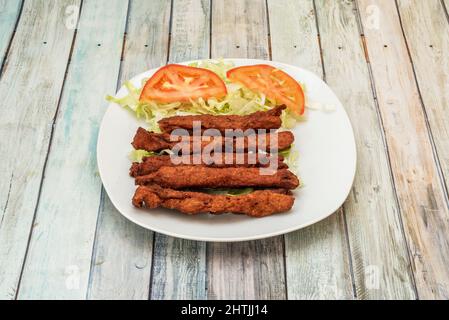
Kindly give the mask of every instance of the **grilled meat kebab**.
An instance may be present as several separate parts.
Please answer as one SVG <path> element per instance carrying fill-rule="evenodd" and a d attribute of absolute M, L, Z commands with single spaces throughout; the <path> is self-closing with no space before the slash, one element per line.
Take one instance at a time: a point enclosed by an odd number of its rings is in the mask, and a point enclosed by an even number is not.
<path fill-rule="evenodd" d="M 219 214 L 226 213 L 231 213 L 244 214 L 253 217 L 262 217 L 290 210 L 294 203 L 294 198 L 288 190 L 279 189 L 275 190 L 257 190 L 252 193 L 234 196 L 218 195 L 213 195 L 200 192 L 182 191 L 165 188 L 155 185 L 148 186 L 139 186 L 136 191 L 132 200 L 134 206 L 139 207 L 153 208 L 162 207 L 170 209 L 175 209 L 186 214 L 193 215 L 203 213 Z"/>

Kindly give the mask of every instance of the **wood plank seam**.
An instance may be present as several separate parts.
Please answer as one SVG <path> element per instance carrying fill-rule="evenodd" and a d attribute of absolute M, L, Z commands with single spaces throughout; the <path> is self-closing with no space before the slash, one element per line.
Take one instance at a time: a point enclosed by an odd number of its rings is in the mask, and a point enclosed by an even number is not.
<path fill-rule="evenodd" d="M 99 225 L 99 219 L 101 210 L 104 205 L 104 195 L 105 191 L 103 185 L 101 186 L 100 195 L 100 203 L 97 212 L 97 216 L 95 229 L 95 233 L 94 240 L 92 244 L 91 261 L 89 272 L 88 281 L 88 287 L 86 291 L 85 299 L 89 301 L 90 295 L 90 289 L 92 281 L 93 269 L 95 261 L 94 257 L 95 258 L 97 250 L 97 233 Z"/>
<path fill-rule="evenodd" d="M 354 12 L 353 1 L 328 2 L 324 0 L 316 0 L 323 51 L 324 63 L 327 70 L 326 80 L 334 89 L 346 107 L 348 114 L 354 125 L 359 162 L 358 172 L 353 189 L 344 205 L 345 213 L 345 220 L 341 220 L 341 227 L 347 226 L 356 287 L 356 299 L 381 299 L 403 297 L 414 297 L 409 278 L 402 275 L 409 272 L 407 261 L 407 253 L 398 219 L 397 209 L 388 170 L 389 166 L 381 133 L 381 128 L 373 98 L 364 49 L 361 41 L 357 18 Z M 346 276 L 349 284 L 349 261 Z M 347 292 L 349 298 L 351 289 L 348 285 Z M 375 160 L 370 154 L 375 151 Z M 341 78 L 348 81 L 342 84 Z M 343 234 L 344 230 L 340 229 L 341 238 Z M 376 284 L 372 280 L 377 277 Z"/>
<path fill-rule="evenodd" d="M 204 270 L 204 297 L 207 299 L 208 290 L 207 285 L 207 281 L 206 281 L 208 273 L 207 254 L 207 242 L 205 243 L 202 242 L 203 250 L 202 255 L 204 255 L 204 262 L 203 266 Z M 171 0 L 172 2 L 170 21 L 170 32 L 168 45 L 167 62 L 168 63 L 175 58 L 171 57 L 172 52 L 171 48 L 172 34 L 172 29 L 175 21 L 173 17 L 174 15 L 174 0 Z M 211 42 L 212 37 L 211 33 L 212 27 L 212 0 L 209 0 L 209 18 L 208 25 L 209 29 L 208 36 L 208 44 L 209 44 L 207 56 L 209 58 L 211 58 Z M 189 55 L 188 59 L 196 58 Z M 155 237 L 154 245 L 156 245 L 156 235 Z M 175 63 L 180 61 L 172 61 Z M 183 239 L 182 242 L 187 241 Z M 200 289 L 200 287 L 197 288 Z M 191 240 L 186 240 L 189 241 Z"/>
<path fill-rule="evenodd" d="M 441 4 L 443 8 L 446 18 L 449 24 L 449 14 L 448 7 L 447 7 L 445 2 L 444 0 L 440 0 L 441 2 Z"/>
<path fill-rule="evenodd" d="M 352 285 L 352 294 L 354 298 L 357 298 L 356 281 L 355 282 L 354 266 L 352 253 L 349 236 L 348 225 L 346 215 L 344 208 L 344 203 L 341 207 L 342 215 L 344 223 L 345 234 L 345 238 L 347 246 L 347 252 L 349 264 L 350 273 Z M 316 1 L 313 0 L 313 4 L 314 12 L 316 17 L 316 25 L 318 36 L 318 42 L 320 50 L 320 54 L 321 62 L 323 73 L 323 81 L 326 82 L 326 75 L 324 59 L 323 54 L 323 50 L 321 40 L 318 16 L 316 5 Z"/>
<path fill-rule="evenodd" d="M 123 35 L 122 48 L 120 58 L 120 63 L 118 76 L 117 81 L 116 90 L 118 91 L 120 87 L 120 81 L 122 74 L 122 64 L 124 59 L 125 47 L 127 38 L 128 26 L 130 12 L 131 0 L 128 0 L 128 4 L 127 7 L 128 9 L 126 17 L 124 34 Z M 102 185 L 102 193 L 103 191 L 104 187 Z"/>
<path fill-rule="evenodd" d="M 61 88 L 58 100 L 56 109 L 52 120 L 52 124 L 48 146 L 44 162 L 43 169 L 39 186 L 38 194 L 33 214 L 32 222 L 28 236 L 27 244 L 24 257 L 21 268 L 17 289 L 15 293 L 15 300 L 17 300 L 20 290 L 21 283 L 24 270 L 29 250 L 31 240 L 34 228 L 37 210 L 38 209 L 41 196 L 42 188 L 46 170 L 51 147 L 53 140 L 55 125 L 58 113 L 60 108 L 62 95 L 64 91 L 65 85 L 70 64 L 70 60 L 72 56 L 77 34 L 77 29 L 75 29 L 72 39 L 71 46 L 65 70 Z M 83 4 L 83 0 L 80 0 L 80 5 L 78 15 L 79 18 L 81 15 Z"/>
<path fill-rule="evenodd" d="M 363 47 L 363 49 L 365 56 L 366 63 L 369 64 L 370 62 L 368 52 L 366 45 L 366 39 L 364 34 L 363 33 L 360 35 Z M 360 25 L 360 20 L 359 23 Z"/>
<path fill-rule="evenodd" d="M 206 294 L 206 264 L 205 260 L 206 246 L 204 242 L 175 238 L 154 232 L 150 284 L 150 292 L 149 299 L 202 299 Z M 175 63 L 202 57 L 205 58 L 210 57 L 210 50 L 203 52 L 203 48 L 208 47 L 210 40 L 210 32 L 205 31 L 210 25 L 210 20 L 200 20 L 196 21 L 186 20 L 185 14 L 194 13 L 195 9 L 204 10 L 203 6 L 208 3 L 201 1 L 179 1 L 171 0 L 170 7 L 168 28 L 167 53 L 165 63 Z M 189 34 L 185 28 L 194 27 L 193 34 Z M 206 15 L 210 13 L 210 8 L 206 11 L 200 11 Z M 193 48 L 199 52 L 190 52 Z M 179 275 L 181 283 L 176 280 Z M 197 33 L 199 26 L 201 34 Z M 191 272 L 196 273 L 192 278 Z M 199 39 L 201 43 L 196 43 Z"/>
<path fill-rule="evenodd" d="M 284 282 L 285 296 L 285 300 L 289 300 L 288 293 L 288 284 L 287 265 L 286 244 L 285 233 L 283 236 L 282 234 L 282 252 L 283 256 L 284 272 Z M 270 53 L 271 55 L 271 52 Z"/>
<path fill-rule="evenodd" d="M 104 205 L 105 193 L 104 187 L 105 186 L 101 185 L 100 194 L 100 201 L 97 213 L 94 241 L 93 240 L 92 247 L 91 262 L 88 279 L 88 287 L 86 291 L 86 299 L 89 299 L 90 297 L 92 281 L 93 269 L 95 261 L 94 257 L 96 256 L 97 248 L 97 239 L 99 223 L 99 219 L 101 210 Z M 121 55 L 120 62 L 119 70 L 116 85 L 116 90 L 120 89 L 120 82 L 122 69 L 122 65 L 125 45 L 126 43 L 126 36 L 128 24 L 129 16 L 130 8 L 129 10 L 130 4 L 130 0 L 128 0 L 128 4 L 127 7 L 128 9 L 125 24 L 125 31 L 123 35 Z"/>
<path fill-rule="evenodd" d="M 170 50 L 172 34 L 172 28 L 173 16 L 174 0 L 170 0 L 170 10 L 168 26 L 168 35 L 167 48 L 166 53 L 167 51 L 166 58 L 166 64 L 168 64 L 170 57 Z M 154 246 L 154 243 L 153 244 Z"/>
<path fill-rule="evenodd" d="M 209 271 L 210 273 L 209 266 L 209 262 L 208 264 L 209 258 L 209 252 L 208 248 L 209 244 L 206 242 L 204 255 L 205 257 L 205 264 L 204 268 L 205 272 L 205 278 L 206 280 L 204 282 L 205 298 L 206 300 L 210 300 L 209 297 L 209 281 L 206 279 L 209 279 Z"/>
<path fill-rule="evenodd" d="M 3 210 L 5 213 L 8 206 L 9 199 L 11 190 L 12 182 L 14 175 L 14 173 L 12 173 L 9 182 L 9 186 L 7 196 Z M 0 221 L 0 227 L 2 226 L 3 220 L 5 216 L 3 214 L 2 217 Z"/>
<path fill-rule="evenodd" d="M 447 206 L 449 207 L 448 189 L 445 177 L 442 169 L 441 162 L 439 155 L 437 151 L 433 132 L 430 123 L 427 111 L 418 81 L 415 65 L 411 54 L 410 49 L 404 29 L 402 19 L 399 8 L 397 0 L 395 0 L 395 3 L 401 29 L 402 35 L 404 39 L 413 74 L 416 87 L 417 87 L 419 98 L 423 112 L 426 126 L 430 142 L 431 147 L 437 169 L 438 175 L 443 188 L 446 202 Z"/>
<path fill-rule="evenodd" d="M 363 42 L 363 48 L 365 52 L 366 61 L 370 80 L 370 84 L 374 103 L 376 107 L 376 112 L 381 128 L 382 128 L 381 133 L 383 144 L 389 165 L 391 162 L 391 157 L 386 138 L 384 123 L 382 117 L 380 113 L 380 109 L 378 103 L 377 92 L 375 86 L 371 63 L 370 62 L 368 50 L 366 44 L 366 39 L 363 32 L 362 28 L 362 24 L 360 19 L 359 10 L 357 2 L 354 2 L 357 9 L 357 14 L 359 26 L 361 33 L 361 39 Z M 411 266 L 411 252 L 407 241 L 406 240 L 404 225 L 401 213 L 401 208 L 399 198 L 397 193 L 396 186 L 391 166 L 388 165 L 389 178 L 393 187 L 393 191 L 396 205 L 399 209 L 398 214 L 398 218 L 400 222 L 401 231 L 407 251 L 408 262 Z M 413 285 L 413 289 L 416 296 L 417 296 L 417 290 L 416 286 L 413 272 L 411 272 L 412 276 L 411 281 Z"/>
<path fill-rule="evenodd" d="M 0 57 L 1 64 L 0 65 L 0 81 L 1 79 L 3 74 L 3 70 L 5 66 L 10 49 L 16 33 L 16 30 L 21 18 L 25 0 L 22 0 L 21 3 L 19 11 L 15 24 L 14 29 L 10 37 L 7 48 L 3 57 Z M 1 226 L 1 222 L 0 224 Z"/>
<path fill-rule="evenodd" d="M 386 153 L 389 164 L 391 164 L 391 155 L 386 137 L 385 127 L 383 119 L 381 114 L 375 82 L 374 76 L 372 68 L 366 43 L 365 35 L 361 18 L 360 9 L 357 1 L 354 1 L 354 5 L 356 10 L 356 14 L 361 36 L 364 43 L 363 45 L 367 59 L 367 63 L 374 102 L 376 106 L 376 111 L 382 130 L 381 129 L 382 138 Z M 411 269 L 411 281 L 416 298 L 419 299 L 418 291 L 416 283 L 415 275 L 412 267 L 412 254 L 407 238 L 402 215 L 403 209 L 399 200 L 399 196 L 397 190 L 395 179 L 393 174 L 391 165 L 389 165 L 388 168 L 389 173 L 391 182 L 393 187 L 393 191 L 397 207 L 399 208 L 398 213 L 398 219 L 400 223 L 401 230 L 407 251 L 408 263 Z"/>
<path fill-rule="evenodd" d="M 282 236 L 254 241 L 247 241 L 239 243 L 207 243 L 208 257 L 208 299 L 219 299 L 228 297 L 239 298 L 285 299 L 285 286 L 284 277 L 283 250 L 282 246 L 284 242 Z M 268 40 L 267 35 L 269 31 L 262 28 L 267 28 L 266 7 L 266 0 L 255 0 L 253 1 L 230 1 L 225 4 L 221 1 L 213 1 L 212 39 L 211 54 L 212 58 L 227 57 L 244 57 L 264 59 L 269 59 Z M 227 16 L 231 14 L 231 21 Z"/>
<path fill-rule="evenodd" d="M 347 252 L 349 259 L 349 264 L 350 274 L 352 286 L 352 294 L 354 299 L 357 299 L 356 280 L 355 281 L 354 267 L 353 258 L 350 240 L 349 237 L 349 231 L 346 214 L 344 210 L 344 203 L 342 207 L 341 206 L 343 220 L 344 222 L 345 237 L 347 248 Z M 334 213 L 337 214 L 339 213 Z"/>
<path fill-rule="evenodd" d="M 148 293 L 148 299 L 146 300 L 151 300 L 152 292 L 153 288 L 154 270 L 155 253 L 156 249 L 156 232 L 153 232 L 152 237 L 152 244 L 151 263 L 149 282 Z M 174 0 L 170 1 L 172 2 Z"/>
<path fill-rule="evenodd" d="M 265 8 L 266 12 L 265 12 L 267 19 L 267 34 L 268 50 L 269 60 L 272 60 L 272 44 L 270 30 L 270 23 L 268 5 L 268 0 L 265 0 Z M 285 241 L 284 239 L 284 243 L 285 244 Z M 286 246 L 284 245 L 284 247 Z"/>
<path fill-rule="evenodd" d="M 103 206 L 100 211 L 98 227 L 96 234 L 96 251 L 91 272 L 91 281 L 89 289 L 89 299 L 131 299 L 148 300 L 151 288 L 151 276 L 152 268 L 154 232 L 136 225 L 121 215 L 116 209 L 104 189 Z M 122 45 L 119 57 L 114 65 L 118 67 L 116 75 L 117 83 L 110 91 L 115 92 L 120 84 L 130 79 L 143 71 L 166 63 L 167 45 L 169 30 L 170 2 L 165 0 L 154 1 L 150 3 L 142 0 L 127 1 L 128 7 L 122 11 L 124 17 L 123 34 L 117 34 L 117 41 Z"/>
<path fill-rule="evenodd" d="M 407 240 L 411 250 L 412 268 L 419 293 L 419 298 L 440 298 L 448 296 L 449 275 L 447 271 L 447 252 L 448 209 L 444 187 L 441 183 L 430 140 L 424 113 L 407 48 L 407 40 L 401 37 L 401 26 L 396 10 L 396 3 L 377 0 L 359 0 L 360 8 L 367 9 L 374 3 L 383 13 L 383 23 L 377 27 L 371 23 L 372 11 L 359 10 L 369 40 L 367 44 L 371 57 L 374 77 L 380 81 L 375 81 L 378 95 L 379 108 L 384 119 L 389 148 L 393 157 L 391 163 L 399 197 L 403 207 L 401 211 Z M 427 48 L 427 44 L 415 38 L 422 35 L 428 41 L 438 35 L 426 33 L 421 27 L 427 23 L 429 28 L 437 27 L 434 22 L 443 27 L 446 23 L 439 0 L 433 2 L 414 2 L 416 6 L 422 6 L 421 10 L 411 7 L 412 1 L 401 1 L 400 9 L 404 14 L 404 29 L 409 38 L 411 52 L 416 62 L 417 74 L 429 115 L 435 130 L 439 130 L 438 122 L 441 116 L 442 97 L 437 96 L 445 91 L 437 92 L 443 87 L 435 87 L 439 81 L 428 87 L 428 82 L 422 82 L 423 76 L 432 81 L 437 75 L 425 74 L 427 70 L 441 69 L 433 55 L 415 55 L 423 48 Z M 435 15 L 435 21 L 426 7 L 428 3 L 432 6 Z M 404 132 L 403 141 L 397 139 Z M 446 149 L 438 149 L 443 155 Z M 429 93 L 436 98 L 429 98 Z M 445 137 L 444 131 L 439 132 Z M 421 28 L 418 33 L 415 28 Z"/>
<path fill-rule="evenodd" d="M 429 139 L 422 134 L 422 140 L 427 142 L 426 151 L 428 167 L 432 166 L 431 176 L 432 182 L 427 188 L 423 188 L 420 203 L 426 204 L 419 208 L 422 212 L 420 220 L 413 216 L 411 221 L 407 218 L 410 238 L 414 240 L 411 244 L 417 269 L 417 282 L 421 297 L 426 298 L 437 296 L 447 298 L 449 294 L 449 275 L 447 271 L 448 252 L 449 244 L 447 236 L 449 229 L 447 203 L 447 191 L 444 187 L 444 183 L 438 182 L 439 178 L 445 179 L 446 188 L 449 184 L 449 154 L 449 145 L 447 109 L 449 105 L 449 67 L 449 27 L 445 8 L 440 0 L 431 0 L 423 2 L 418 0 L 399 0 L 394 4 L 386 5 L 382 3 L 377 4 L 389 11 L 397 10 L 395 20 L 391 20 L 387 25 L 398 34 L 403 34 L 402 42 L 396 44 L 392 50 L 399 52 L 404 62 L 410 59 L 410 63 L 404 69 L 407 74 L 408 86 L 413 88 L 413 105 L 416 114 L 420 114 L 420 128 L 428 130 Z M 449 7 L 449 0 L 444 0 L 445 7 Z M 391 38 L 384 33 L 381 37 Z M 429 181 L 425 175 L 423 181 Z M 387 54 L 386 49 L 382 54 Z M 437 189 L 437 194 L 432 194 Z"/>
<path fill-rule="evenodd" d="M 152 241 L 151 264 L 149 281 L 148 296 L 148 300 L 152 300 L 153 281 L 154 277 L 154 269 L 155 253 L 157 249 L 156 246 L 156 239 L 157 233 L 153 231 L 152 237 Z M 174 0 L 170 0 L 170 9 L 168 27 L 168 37 L 167 46 L 166 53 L 167 51 L 166 58 L 166 64 L 168 63 L 170 55 L 170 47 L 172 34 L 172 30 L 173 12 Z"/>
<path fill-rule="evenodd" d="M 326 73 L 324 61 L 323 52 L 323 48 L 320 31 L 318 20 L 318 15 L 317 11 L 316 0 L 313 0 L 312 3 L 313 7 L 313 11 L 316 18 L 315 19 L 315 24 L 316 28 L 318 45 L 319 47 L 320 61 L 322 72 L 322 78 L 325 83 L 326 81 Z"/>
<path fill-rule="evenodd" d="M 209 6 L 209 59 L 213 58 L 212 57 L 212 30 L 213 12 L 213 0 L 210 0 Z M 206 266 L 207 264 L 207 258 L 206 260 Z M 207 265 L 206 267 L 206 272 L 207 272 Z M 206 287 L 207 285 L 207 280 L 206 282 Z M 207 249 L 206 247 L 206 251 L 207 253 Z M 206 273 L 206 277 L 207 277 L 207 273 Z M 207 291 L 206 292 L 207 294 Z"/>
<path fill-rule="evenodd" d="M 123 47 L 121 48 L 124 48 L 124 46 L 126 42 L 127 37 L 127 33 L 125 30 L 123 37 Z M 124 59 L 124 49 L 122 49 L 122 50 L 120 58 L 120 63 L 122 63 Z M 121 69 L 120 67 L 120 71 L 121 73 Z M 128 17 L 127 18 L 128 20 Z"/>
<path fill-rule="evenodd" d="M 391 166 L 389 165 L 388 170 L 391 183 L 395 200 L 395 203 L 398 209 L 398 219 L 400 222 L 401 233 L 406 247 L 407 253 L 407 257 L 409 266 L 411 266 L 412 256 L 411 250 L 407 240 L 405 231 L 403 218 L 401 213 L 403 209 L 400 204 L 399 197 L 396 189 L 396 185 L 394 177 Z M 371 64 L 368 62 L 367 64 L 371 87 L 372 87 L 372 91 L 374 103 L 376 106 L 376 111 L 381 128 L 382 128 L 381 133 L 386 155 L 388 160 L 389 164 L 391 163 L 391 156 L 390 152 L 386 138 L 384 123 L 382 117 L 380 113 L 380 109 L 378 103 L 377 94 L 374 81 L 374 76 L 372 70 Z M 415 296 L 418 297 L 418 292 L 416 284 L 415 276 L 413 270 L 411 270 L 411 278 L 410 278 L 413 288 Z M 368 51 L 366 51 L 368 58 L 369 60 Z"/>
<path fill-rule="evenodd" d="M 288 284 L 287 267 L 286 269 L 287 264 L 286 253 L 285 235 L 286 234 L 282 235 L 282 250 L 284 269 L 284 282 L 285 300 L 288 300 Z M 265 6 L 267 21 L 267 34 L 268 50 L 269 60 L 272 60 L 272 45 L 271 34 L 269 9 L 268 0 L 265 0 Z"/>
<path fill-rule="evenodd" d="M 373 72 L 366 43 L 366 39 L 364 34 L 363 25 L 361 20 L 360 9 L 357 1 L 354 1 L 354 5 L 356 10 L 356 15 L 361 36 L 363 42 L 363 46 L 367 60 L 367 66 L 370 79 L 370 83 L 377 114 L 378 120 L 382 129 L 381 131 L 382 139 L 386 154 L 387 158 L 389 164 L 391 163 L 391 155 L 388 146 L 383 118 L 382 118 L 378 101 L 377 93 L 375 85 Z M 412 265 L 411 251 L 407 240 L 404 226 L 404 222 L 401 214 L 402 210 L 400 203 L 398 194 L 396 189 L 396 185 L 391 165 L 388 166 L 388 170 L 396 204 L 397 208 L 399 208 L 398 213 L 398 220 L 400 221 L 400 225 L 402 234 L 408 255 L 407 255 L 409 267 Z M 416 284 L 415 276 L 413 270 L 411 270 L 411 283 L 412 283 L 414 292 L 416 297 L 418 297 L 418 292 Z"/>
<path fill-rule="evenodd" d="M 284 235 L 285 245 L 287 284 L 288 299 L 318 299 L 353 298 L 348 251 L 346 244 L 344 225 L 342 211 L 338 209 L 338 214 L 335 214 L 314 226 Z M 270 0 L 269 4 L 270 33 L 272 44 L 272 59 L 278 61 L 304 67 L 323 78 L 323 67 L 322 48 L 319 44 L 319 35 L 313 0 L 302 1 L 286 0 L 282 1 Z"/>
<path fill-rule="evenodd" d="M 351 248 L 350 243 L 348 228 L 346 216 L 344 208 L 344 203 L 334 214 L 338 214 L 338 211 L 342 210 L 341 211 L 342 216 L 344 224 L 344 237 L 346 242 L 347 248 L 347 253 L 349 264 L 349 268 L 351 280 L 352 288 L 352 297 L 357 298 L 356 282 L 355 281 L 354 268 L 352 252 Z M 319 25 L 317 8 L 315 0 L 313 0 L 312 3 L 315 17 L 315 21 L 318 38 L 318 43 L 320 54 L 320 58 L 322 70 L 322 77 L 323 81 L 327 83 L 326 80 L 326 75 L 324 59 L 323 54 L 323 48 L 321 40 L 320 29 Z M 288 287 L 287 283 L 285 287 Z"/>
<path fill-rule="evenodd" d="M 212 8 L 211 1 L 173 1 L 170 28 L 171 32 L 167 58 L 167 63 L 175 63 L 186 60 L 211 57 L 211 16 Z M 155 245 L 161 244 L 162 239 L 166 248 L 159 248 L 169 254 L 164 259 L 165 264 L 164 268 L 173 268 L 171 272 L 182 272 L 181 282 L 186 281 L 182 278 L 187 277 L 193 271 L 196 282 L 193 284 L 195 292 L 184 293 L 178 289 L 174 290 L 175 297 L 183 299 L 207 299 L 207 243 L 200 241 L 193 243 L 189 240 L 183 240 L 177 239 L 172 242 L 172 239 L 166 238 L 160 238 L 156 235 Z M 183 10 L 188 11 L 185 6 L 191 9 L 200 9 L 199 16 L 192 16 L 193 19 L 200 19 L 200 25 L 192 24 L 184 20 L 186 18 L 182 12 Z M 187 250 L 180 260 L 176 258 L 178 247 L 182 248 L 184 245 Z M 190 39 L 188 35 L 183 35 L 183 31 L 186 31 L 196 25 L 193 30 L 194 38 Z M 180 54 L 180 47 L 182 52 L 182 47 L 186 45 L 184 54 Z M 165 299 L 174 297 L 163 295 L 164 300 Z M 161 298 L 152 294 L 152 298 Z M 196 51 L 192 52 L 192 44 L 195 49 Z M 208 17 L 207 21 L 203 21 L 204 17 Z M 195 43 L 190 41 L 199 41 L 202 43 Z M 188 281 L 183 285 L 190 285 Z M 167 272 L 164 277 L 170 276 Z M 209 8 L 205 8 L 205 6 L 209 5 Z M 202 32 L 197 34 L 198 31 Z"/>

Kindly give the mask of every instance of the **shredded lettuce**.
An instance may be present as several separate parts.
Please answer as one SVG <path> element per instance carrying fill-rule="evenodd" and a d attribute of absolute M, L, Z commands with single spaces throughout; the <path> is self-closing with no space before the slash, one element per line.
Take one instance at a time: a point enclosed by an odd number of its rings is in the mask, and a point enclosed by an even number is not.
<path fill-rule="evenodd" d="M 133 150 L 129 155 L 129 159 L 133 162 L 142 162 L 143 158 L 156 155 L 156 153 L 138 149 L 139 150 Z"/>
<path fill-rule="evenodd" d="M 288 166 L 290 171 L 294 173 L 295 175 L 299 176 L 298 167 L 299 152 L 296 150 L 294 150 L 294 144 L 292 144 L 289 148 L 279 151 L 279 155 L 283 156 L 284 157 L 284 161 Z M 302 181 L 300 187 L 302 187 L 303 186 Z"/>
<path fill-rule="evenodd" d="M 189 66 L 204 68 L 212 71 L 219 75 L 225 83 L 229 83 L 229 81 L 226 76 L 226 72 L 230 69 L 234 67 L 234 64 L 231 62 L 227 62 L 222 59 L 218 59 L 216 60 L 203 60 L 194 62 L 189 64 Z"/>
<path fill-rule="evenodd" d="M 173 151 L 169 149 L 165 149 L 160 151 L 161 152 L 152 152 L 140 149 L 136 149 L 138 150 L 132 150 L 129 155 L 129 159 L 133 162 L 142 162 L 143 158 L 147 157 L 160 155 L 167 154 L 173 154 Z"/>
<path fill-rule="evenodd" d="M 254 189 L 252 188 L 246 187 L 248 188 L 236 189 L 228 189 L 227 191 L 227 195 L 233 196 L 242 195 L 248 194 L 254 191 Z"/>
<path fill-rule="evenodd" d="M 130 81 L 125 82 L 124 85 L 128 91 L 128 94 L 119 98 L 108 95 L 106 99 L 119 105 L 129 110 L 139 119 L 143 119 L 148 125 L 148 130 L 156 132 L 161 132 L 157 122 L 163 118 L 178 115 L 213 114 L 214 115 L 232 115 L 230 114 L 245 115 L 260 111 L 266 111 L 276 106 L 276 101 L 272 101 L 266 97 L 263 93 L 254 92 L 238 84 L 230 82 L 226 77 L 226 72 L 234 66 L 234 64 L 220 59 L 218 60 L 204 60 L 191 63 L 190 66 L 201 67 L 213 71 L 223 79 L 226 85 L 228 93 L 224 98 L 220 99 L 212 98 L 205 100 L 201 98 L 197 100 L 188 102 L 160 103 L 154 101 L 146 102 L 140 102 L 139 97 L 144 83 L 147 79 L 144 79 L 140 88 L 135 87 Z M 304 118 L 295 115 L 286 109 L 281 116 L 283 128 L 290 129 L 294 127 L 298 121 Z"/>
<path fill-rule="evenodd" d="M 232 189 L 234 188 L 219 189 L 221 188 L 215 189 L 211 189 L 207 188 L 203 189 L 195 190 L 197 192 L 201 192 L 209 194 L 217 195 L 234 196 L 243 195 L 248 194 L 254 191 L 254 190 L 255 189 L 247 187 L 249 188 Z"/>

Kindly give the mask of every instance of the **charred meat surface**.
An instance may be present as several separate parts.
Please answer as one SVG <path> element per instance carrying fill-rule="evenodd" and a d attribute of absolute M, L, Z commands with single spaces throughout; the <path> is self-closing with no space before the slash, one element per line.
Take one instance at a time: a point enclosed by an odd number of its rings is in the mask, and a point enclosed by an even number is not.
<path fill-rule="evenodd" d="M 175 141 L 170 141 L 170 134 L 166 133 L 158 133 L 150 132 L 142 128 L 138 128 L 133 140 L 132 144 L 135 149 L 139 149 L 156 152 L 166 149 L 172 149 L 177 145 L 190 153 L 198 153 L 207 149 L 212 151 L 219 150 L 222 152 L 242 152 L 262 150 L 269 152 L 276 152 L 279 150 L 283 150 L 291 146 L 294 141 L 294 137 L 292 133 L 288 131 L 283 131 L 276 133 L 271 133 L 256 135 L 237 137 L 207 136 L 193 136 L 173 137 Z M 196 145 L 198 143 L 198 149 Z"/>
<path fill-rule="evenodd" d="M 216 195 L 208 194 L 200 192 L 185 191 L 181 191 L 164 188 L 156 185 L 140 186 L 136 189 L 132 202 L 134 206 L 141 208 L 143 207 L 152 208 L 162 207 L 170 209 L 175 209 L 186 214 L 192 215 L 202 213 L 209 213 L 216 214 L 229 213 L 244 214 L 253 217 L 262 217 L 290 210 L 294 203 L 294 197 L 286 190 L 260 190 L 254 191 L 248 194 L 234 196 Z"/>
<path fill-rule="evenodd" d="M 234 153 L 222 153 L 216 156 L 205 157 L 200 154 L 181 156 L 174 156 L 166 155 L 145 157 L 141 163 L 134 162 L 130 169 L 130 175 L 133 177 L 149 174 L 156 171 L 165 166 L 173 166 L 190 165 L 195 164 L 201 166 L 207 166 L 220 168 L 231 167 L 268 167 L 272 161 L 275 166 L 279 169 L 286 169 L 288 168 L 287 164 L 283 162 L 284 158 L 280 155 L 260 154 L 254 154 L 242 153 L 238 154 Z"/>
<path fill-rule="evenodd" d="M 282 105 L 268 111 L 258 112 L 248 115 L 199 115 L 170 117 L 157 121 L 162 133 L 151 132 L 139 127 L 132 142 L 133 148 L 160 154 L 146 157 L 139 163 L 133 163 L 129 172 L 138 186 L 132 200 L 133 205 L 137 207 L 156 208 L 160 207 L 177 210 L 190 215 L 205 213 L 217 214 L 228 213 L 244 214 L 253 217 L 262 217 L 290 210 L 294 203 L 294 198 L 290 190 L 297 188 L 300 182 L 296 175 L 289 171 L 284 159 L 278 152 L 288 148 L 294 143 L 294 134 L 289 131 L 275 131 L 282 126 L 281 115 L 286 106 Z"/>
<path fill-rule="evenodd" d="M 174 130 L 178 129 L 182 129 L 193 132 L 194 122 L 201 122 L 201 130 L 215 129 L 223 133 L 228 129 L 239 130 L 245 131 L 249 129 L 277 129 L 281 127 L 281 121 L 280 116 L 286 107 L 285 104 L 274 108 L 268 111 L 261 111 L 246 115 L 223 115 L 219 116 L 213 115 L 203 115 L 181 116 L 168 117 L 163 119 L 158 122 L 160 128 L 163 132 L 170 133 Z"/>
<path fill-rule="evenodd" d="M 142 176 L 136 177 L 136 185 L 145 185 L 156 184 L 163 187 L 176 189 L 191 188 L 233 188 L 250 187 L 296 189 L 299 185 L 299 179 L 291 172 L 285 169 L 276 170 L 271 174 L 262 175 L 260 168 L 214 168 L 202 166 L 179 166 L 175 167 L 161 167 L 158 171 Z"/>

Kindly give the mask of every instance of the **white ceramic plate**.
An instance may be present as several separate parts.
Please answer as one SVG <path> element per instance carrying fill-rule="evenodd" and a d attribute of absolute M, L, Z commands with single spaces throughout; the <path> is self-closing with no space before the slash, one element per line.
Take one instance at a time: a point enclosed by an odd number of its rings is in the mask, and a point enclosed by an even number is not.
<path fill-rule="evenodd" d="M 132 147 L 130 143 L 139 125 L 147 127 L 146 123 L 139 123 L 131 113 L 115 104 L 110 104 L 104 117 L 100 128 L 97 149 L 97 156 L 100 175 L 108 195 L 115 207 L 128 219 L 145 228 L 172 236 L 188 239 L 210 241 L 239 241 L 264 238 L 286 233 L 311 225 L 331 215 L 342 205 L 351 189 L 356 169 L 356 150 L 353 132 L 349 119 L 341 103 L 329 87 L 316 75 L 304 69 L 285 64 L 268 61 L 249 59 L 230 59 L 236 66 L 263 63 L 272 65 L 283 70 L 306 86 L 306 98 L 315 104 L 333 107 L 333 111 L 306 110 L 307 121 L 299 123 L 293 131 L 295 138 L 295 148 L 299 151 L 298 170 L 305 187 L 294 192 L 296 200 L 292 211 L 263 218 L 252 218 L 241 215 L 226 214 L 217 216 L 206 214 L 190 216 L 174 211 L 163 209 L 147 210 L 134 208 L 130 202 L 135 190 L 134 179 L 129 176 L 130 161 L 128 157 Z M 136 85 L 140 85 L 142 79 L 150 76 L 158 69 L 154 69 L 134 77 L 131 81 Z M 123 86 L 116 95 L 122 96 L 128 93 Z"/>

